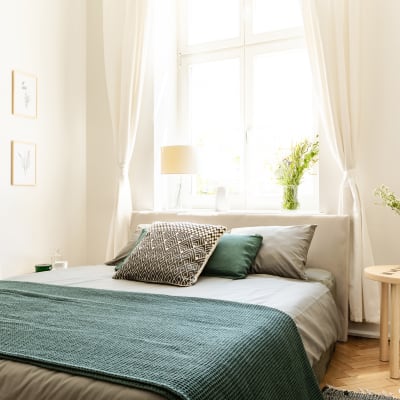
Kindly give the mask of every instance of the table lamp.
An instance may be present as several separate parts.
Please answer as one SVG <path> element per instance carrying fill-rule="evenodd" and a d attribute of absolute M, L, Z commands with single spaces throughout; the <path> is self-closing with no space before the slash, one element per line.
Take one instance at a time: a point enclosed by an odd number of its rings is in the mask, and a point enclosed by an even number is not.
<path fill-rule="evenodd" d="M 179 184 L 177 192 L 175 208 L 182 208 L 182 175 L 195 174 L 197 169 L 197 160 L 195 148 L 189 145 L 175 145 L 171 146 L 167 146 L 161 147 L 161 174 L 171 174 L 180 175 Z"/>

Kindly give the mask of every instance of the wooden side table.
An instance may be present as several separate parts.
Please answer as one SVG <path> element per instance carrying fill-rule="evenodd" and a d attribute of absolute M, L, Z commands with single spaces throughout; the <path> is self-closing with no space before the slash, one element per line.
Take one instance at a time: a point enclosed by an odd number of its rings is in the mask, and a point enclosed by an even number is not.
<path fill-rule="evenodd" d="M 366 278 L 377 281 L 381 283 L 380 323 L 380 361 L 390 361 L 390 378 L 400 379 L 399 363 L 400 359 L 399 354 L 400 322 L 399 316 L 400 310 L 400 265 L 380 265 L 368 267 L 364 269 L 364 274 Z M 390 330 L 390 355 L 389 357 L 388 333 L 389 295 L 390 297 L 390 302 L 391 314 L 390 319 L 391 323 Z"/>

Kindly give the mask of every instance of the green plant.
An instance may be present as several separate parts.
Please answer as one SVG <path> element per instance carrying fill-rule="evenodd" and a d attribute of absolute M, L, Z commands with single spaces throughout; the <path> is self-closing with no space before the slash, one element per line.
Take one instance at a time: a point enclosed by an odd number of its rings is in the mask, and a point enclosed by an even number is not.
<path fill-rule="evenodd" d="M 312 142 L 306 139 L 292 146 L 291 153 L 280 162 L 276 171 L 277 182 L 281 185 L 293 185 L 298 186 L 300 183 L 305 171 L 318 161 L 319 145 L 318 135 L 316 140 Z"/>
<path fill-rule="evenodd" d="M 300 183 L 305 171 L 318 161 L 319 141 L 317 136 L 316 140 L 312 142 L 306 139 L 292 146 L 291 153 L 280 162 L 276 171 L 277 182 L 284 187 L 282 208 L 292 210 L 297 209 L 299 205 L 297 198 L 297 188 Z"/>
<path fill-rule="evenodd" d="M 384 205 L 390 208 L 396 213 L 400 215 L 400 200 L 387 186 L 383 185 L 381 185 L 375 189 L 374 194 L 375 196 L 380 198 L 382 201 L 382 205 Z"/>

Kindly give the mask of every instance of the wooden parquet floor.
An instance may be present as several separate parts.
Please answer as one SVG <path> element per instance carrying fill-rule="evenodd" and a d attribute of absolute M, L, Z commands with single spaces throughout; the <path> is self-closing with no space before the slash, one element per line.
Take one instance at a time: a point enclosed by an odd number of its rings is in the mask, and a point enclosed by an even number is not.
<path fill-rule="evenodd" d="M 344 389 L 356 391 L 369 391 L 374 393 L 389 394 L 400 399 L 400 379 L 391 379 L 389 376 L 389 363 L 380 361 L 379 358 L 379 340 L 354 337 L 349 337 L 348 343 L 337 343 L 335 352 L 321 386 L 329 385 Z"/>

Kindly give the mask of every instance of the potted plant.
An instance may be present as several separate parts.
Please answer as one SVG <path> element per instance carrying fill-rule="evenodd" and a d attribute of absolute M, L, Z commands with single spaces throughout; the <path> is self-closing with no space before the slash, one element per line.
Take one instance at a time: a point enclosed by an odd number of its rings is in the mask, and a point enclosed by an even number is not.
<path fill-rule="evenodd" d="M 319 145 L 318 135 L 315 141 L 311 141 L 306 139 L 292 146 L 290 154 L 281 161 L 278 166 L 276 172 L 277 183 L 283 186 L 283 200 L 282 205 L 283 209 L 294 210 L 298 208 L 299 204 L 297 196 L 297 189 L 306 170 L 307 170 L 318 161 Z"/>

